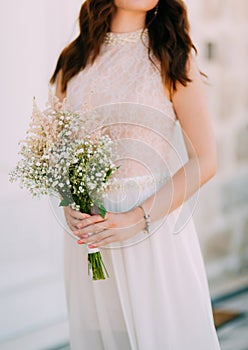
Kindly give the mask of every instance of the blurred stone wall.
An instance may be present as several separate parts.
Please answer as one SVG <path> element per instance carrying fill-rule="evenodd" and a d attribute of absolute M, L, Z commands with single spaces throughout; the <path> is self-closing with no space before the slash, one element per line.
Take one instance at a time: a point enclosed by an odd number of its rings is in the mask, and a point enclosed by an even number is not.
<path fill-rule="evenodd" d="M 201 189 L 198 207 L 195 216 L 195 220 L 205 260 L 210 281 L 222 278 L 229 275 L 239 276 L 248 266 L 248 72 L 247 68 L 248 60 L 248 42 L 246 38 L 248 31 L 248 0 L 187 0 L 193 39 L 199 51 L 198 58 L 199 68 L 208 75 L 208 85 L 207 89 L 210 114 L 213 121 L 217 144 L 218 158 L 218 167 L 216 176 Z"/>

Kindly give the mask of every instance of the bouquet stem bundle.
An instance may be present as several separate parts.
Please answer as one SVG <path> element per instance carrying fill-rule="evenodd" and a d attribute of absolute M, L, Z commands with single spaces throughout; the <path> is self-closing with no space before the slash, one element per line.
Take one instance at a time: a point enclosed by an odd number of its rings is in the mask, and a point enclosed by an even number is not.
<path fill-rule="evenodd" d="M 92 280 L 102 280 L 106 278 L 105 276 L 109 277 L 108 271 L 107 270 L 105 266 L 100 252 L 99 249 L 95 248 L 96 249 L 89 249 L 88 252 L 88 273 L 90 277 L 91 275 Z"/>

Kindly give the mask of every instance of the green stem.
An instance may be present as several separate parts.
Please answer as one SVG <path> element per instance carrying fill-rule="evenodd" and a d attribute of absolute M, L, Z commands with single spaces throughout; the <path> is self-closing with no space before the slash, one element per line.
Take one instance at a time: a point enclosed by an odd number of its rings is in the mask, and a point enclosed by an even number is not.
<path fill-rule="evenodd" d="M 102 280 L 106 279 L 106 276 L 109 277 L 108 271 L 107 270 L 102 259 L 101 253 L 100 252 L 97 252 L 93 253 L 88 253 L 88 272 L 89 276 L 91 272 L 92 276 L 92 280 Z"/>

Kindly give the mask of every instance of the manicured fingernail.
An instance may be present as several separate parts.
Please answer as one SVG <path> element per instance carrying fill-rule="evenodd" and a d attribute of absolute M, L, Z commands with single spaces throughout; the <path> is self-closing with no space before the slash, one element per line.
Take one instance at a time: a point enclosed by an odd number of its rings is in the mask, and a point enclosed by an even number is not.
<path fill-rule="evenodd" d="M 85 244 L 83 241 L 79 240 L 76 242 L 79 244 Z"/>
<path fill-rule="evenodd" d="M 91 250 L 91 248 L 95 248 L 97 247 L 93 245 L 88 245 L 88 246 Z"/>
<path fill-rule="evenodd" d="M 83 238 L 88 238 L 88 234 L 84 234 L 86 235 L 82 235 Z"/>
<path fill-rule="evenodd" d="M 92 215 L 86 214 L 85 214 L 81 217 L 84 219 L 85 219 L 91 216 Z"/>

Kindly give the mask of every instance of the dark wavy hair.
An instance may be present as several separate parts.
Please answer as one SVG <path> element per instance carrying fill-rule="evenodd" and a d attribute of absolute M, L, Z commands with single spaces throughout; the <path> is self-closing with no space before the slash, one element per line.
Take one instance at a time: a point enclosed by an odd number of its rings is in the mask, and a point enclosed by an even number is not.
<path fill-rule="evenodd" d="M 160 70 L 163 83 L 169 87 L 170 94 L 176 90 L 176 83 L 179 82 L 185 86 L 191 81 L 187 74 L 187 62 L 192 50 L 197 54 L 197 50 L 192 41 L 189 33 L 190 29 L 186 7 L 182 0 L 159 0 L 157 7 L 147 11 L 145 27 L 148 28 L 149 38 L 148 57 L 154 63 L 151 58 L 151 51 L 160 63 Z M 66 90 L 68 81 L 87 65 L 92 64 L 98 55 L 106 33 L 110 30 L 111 18 L 117 9 L 113 0 L 87 0 L 82 4 L 79 16 L 79 22 L 80 32 L 77 38 L 64 48 L 59 56 L 55 70 L 50 80 L 51 84 L 55 83 L 58 72 L 62 69 L 61 91 L 63 94 Z"/>

